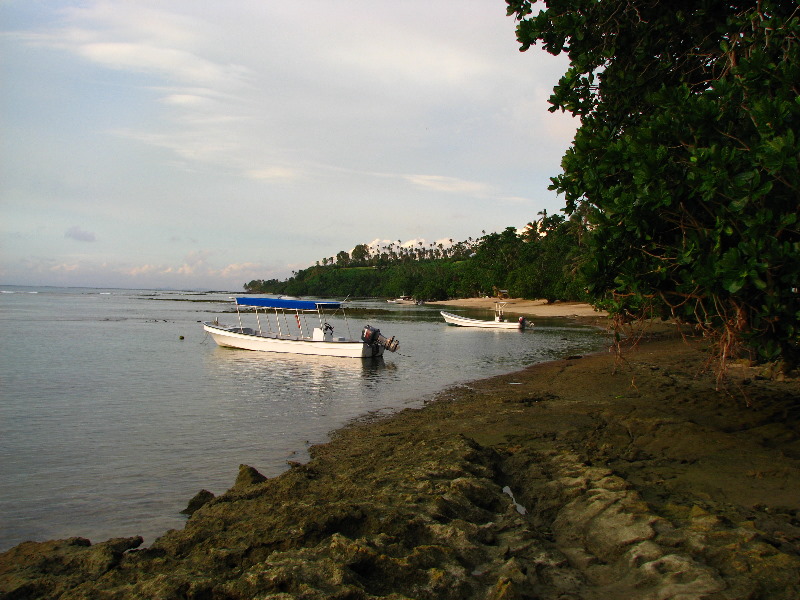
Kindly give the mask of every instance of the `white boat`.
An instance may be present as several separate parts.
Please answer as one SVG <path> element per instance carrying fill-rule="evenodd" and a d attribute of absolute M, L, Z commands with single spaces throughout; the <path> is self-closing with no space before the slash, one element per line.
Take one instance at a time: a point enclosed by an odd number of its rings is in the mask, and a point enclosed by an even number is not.
<path fill-rule="evenodd" d="M 443 311 L 439 311 L 448 324 L 459 326 L 470 327 L 504 329 L 525 329 L 530 325 L 523 316 L 516 321 L 506 321 L 503 313 L 506 302 L 499 302 L 495 304 L 495 317 L 493 321 L 470 318 Z"/>
<path fill-rule="evenodd" d="M 324 310 L 345 311 L 340 303 L 325 301 L 243 297 L 235 298 L 238 326 L 223 325 L 216 321 L 203 323 L 204 329 L 219 346 L 258 351 L 299 354 L 359 358 L 381 357 L 386 349 L 392 352 L 397 350 L 399 342 L 396 338 L 385 338 L 379 330 L 369 325 L 364 326 L 359 340 L 334 335 L 334 327 L 324 320 Z M 256 327 L 247 327 L 242 324 L 241 306 L 254 308 Z M 318 326 L 308 326 L 308 316 L 318 321 Z"/>
<path fill-rule="evenodd" d="M 403 295 L 397 298 L 387 300 L 388 303 L 399 304 L 416 305 L 422 303 L 413 299 L 412 297 Z"/>

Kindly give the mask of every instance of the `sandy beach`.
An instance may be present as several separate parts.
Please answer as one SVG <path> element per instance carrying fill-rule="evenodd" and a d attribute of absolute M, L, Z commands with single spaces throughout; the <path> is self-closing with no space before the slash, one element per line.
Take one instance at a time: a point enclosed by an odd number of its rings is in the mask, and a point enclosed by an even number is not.
<path fill-rule="evenodd" d="M 522 315 L 528 317 L 559 317 L 577 319 L 594 319 L 598 321 L 608 316 L 606 312 L 597 310 L 587 303 L 569 302 L 556 302 L 549 305 L 546 300 L 500 299 L 488 297 L 442 301 L 425 303 L 430 305 L 453 306 L 467 308 L 479 308 L 492 311 L 496 302 L 506 302 L 505 311 L 510 314 Z"/>
<path fill-rule="evenodd" d="M 656 327 L 621 357 L 611 352 L 567 358 L 445 390 L 421 409 L 408 409 L 385 419 L 368 416 L 335 433 L 329 443 L 312 447 L 310 461 L 269 480 L 242 464 L 230 490 L 216 498 L 205 492 L 192 500 L 185 529 L 167 532 L 146 549 L 139 537 L 92 543 L 81 538 L 22 544 L 0 556 L 0 598 L 82 598 L 369 599 L 720 600 L 793 600 L 800 597 L 800 383 L 796 372 L 775 381 L 760 367 L 735 364 L 722 387 L 706 369 L 703 339 L 682 339 L 670 327 Z M 517 302 L 509 311 L 535 318 L 546 308 L 572 318 L 600 318 L 589 306 Z M 492 308 L 492 298 L 447 303 Z"/>

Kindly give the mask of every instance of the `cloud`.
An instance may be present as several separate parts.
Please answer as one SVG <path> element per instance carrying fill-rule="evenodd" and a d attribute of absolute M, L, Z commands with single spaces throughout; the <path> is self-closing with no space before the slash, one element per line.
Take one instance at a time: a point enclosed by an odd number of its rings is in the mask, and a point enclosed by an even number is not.
<path fill-rule="evenodd" d="M 483 196 L 488 194 L 490 190 L 489 186 L 483 183 L 470 181 L 451 177 L 436 175 L 405 175 L 405 179 L 417 186 L 434 190 L 455 193 L 460 193 Z"/>
<path fill-rule="evenodd" d="M 558 211 L 561 201 L 546 189 L 577 123 L 568 115 L 547 113 L 547 96 L 568 60 L 533 51 L 521 56 L 514 38 L 514 21 L 492 2 L 467 2 L 456 12 L 448 4 L 419 0 L 392 4 L 391 16 L 383 3 L 312 1 L 305 12 L 288 3 L 246 0 L 228 4 L 187 0 L 65 0 L 54 6 L 39 2 L 6 2 L 7 21 L 2 36 L 10 84 L 0 125 L 12 142 L 0 147 L 8 176 L 0 184 L 4 234 L 21 233 L 0 259 L 5 281 L 25 281 L 49 270 L 10 269 L 28 257 L 46 257 L 60 268 L 58 283 L 127 286 L 237 288 L 250 279 L 281 278 L 341 249 L 364 243 L 365 228 L 383 243 L 418 247 L 419 240 L 459 240 L 530 221 L 538 210 Z M 48 214 L 55 236 L 40 236 L 41 214 Z M 207 248 L 210 255 L 185 256 L 191 248 Z"/>
<path fill-rule="evenodd" d="M 264 266 L 260 264 L 251 262 L 236 264 L 230 264 L 219 270 L 220 276 L 226 279 L 234 278 L 238 281 L 240 278 L 251 277 L 255 277 L 254 273 L 263 273 Z"/>
<path fill-rule="evenodd" d="M 288 180 L 297 178 L 300 174 L 298 170 L 294 168 L 283 167 L 279 166 L 268 166 L 258 169 L 254 169 L 247 172 L 247 176 L 253 179 L 260 180 Z"/>
<path fill-rule="evenodd" d="M 225 170 L 245 171 L 250 168 L 251 150 L 240 132 L 252 130 L 252 126 L 239 127 L 254 117 L 247 106 L 256 93 L 251 84 L 254 74 L 253 68 L 229 59 L 224 51 L 224 35 L 210 29 L 207 21 L 178 14 L 165 9 L 100 1 L 88 4 L 88 8 L 69 8 L 63 11 L 70 25 L 41 31 L 14 33 L 13 37 L 31 45 L 65 51 L 110 71 L 141 74 L 141 78 L 130 78 L 129 93 L 144 100 L 154 99 L 168 110 L 159 123 L 136 122 L 133 127 L 120 126 L 112 128 L 110 133 L 157 148 L 166 148 L 189 162 L 217 165 Z M 161 96 L 153 99 L 153 92 Z"/>
<path fill-rule="evenodd" d="M 148 276 L 163 272 L 163 267 L 159 267 L 155 265 L 146 264 L 127 268 L 122 268 L 120 271 L 133 277 Z"/>
<path fill-rule="evenodd" d="M 80 267 L 78 264 L 72 263 L 59 263 L 61 264 L 56 264 L 49 267 L 49 270 L 54 273 L 63 272 L 70 273 L 78 271 Z"/>
<path fill-rule="evenodd" d="M 240 289 L 245 282 L 256 279 L 275 277 L 274 269 L 267 264 L 251 262 L 226 264 L 220 267 L 207 263 L 207 252 L 198 252 L 188 255 L 183 263 L 178 265 L 158 264 L 145 264 L 132 266 L 114 265 L 103 265 L 107 278 L 117 273 L 141 282 L 148 287 L 168 286 L 173 287 L 211 287 L 235 290 Z M 96 270 L 87 265 L 86 272 Z"/>
<path fill-rule="evenodd" d="M 247 68 L 235 65 L 219 65 L 183 50 L 156 46 L 145 43 L 105 42 L 98 42 L 79 45 L 75 50 L 83 57 L 111 68 L 157 74 L 169 80 L 194 84 L 221 84 L 225 85 L 242 80 L 247 73 Z"/>
<path fill-rule="evenodd" d="M 78 226 L 71 226 L 65 233 L 65 237 L 78 241 L 85 242 L 96 242 L 96 237 L 94 233 L 89 231 L 84 230 Z"/>

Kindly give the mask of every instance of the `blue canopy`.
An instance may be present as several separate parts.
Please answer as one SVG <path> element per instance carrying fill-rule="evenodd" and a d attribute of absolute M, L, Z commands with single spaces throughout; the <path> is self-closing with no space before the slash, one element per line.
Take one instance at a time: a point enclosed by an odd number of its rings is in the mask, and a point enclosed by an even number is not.
<path fill-rule="evenodd" d="M 336 309 L 340 307 L 340 303 L 331 301 L 279 299 L 271 298 L 260 298 L 238 297 L 235 300 L 238 305 L 270 308 L 300 310 Z"/>

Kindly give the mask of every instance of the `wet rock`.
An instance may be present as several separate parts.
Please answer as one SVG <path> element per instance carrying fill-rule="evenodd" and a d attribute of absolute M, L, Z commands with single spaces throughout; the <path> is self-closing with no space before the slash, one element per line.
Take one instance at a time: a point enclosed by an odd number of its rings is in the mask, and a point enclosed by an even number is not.
<path fill-rule="evenodd" d="M 254 468 L 244 464 L 239 465 L 239 471 L 235 482 L 233 488 L 240 490 L 247 487 L 259 484 L 267 480 L 267 478 L 260 473 Z"/>
<path fill-rule="evenodd" d="M 139 536 L 128 538 L 117 538 L 93 545 L 87 539 L 78 537 L 44 542 L 25 542 L 0 555 L 0 598 L 57 598 L 66 591 L 85 582 L 95 580 L 118 566 L 127 551 L 139 547 L 144 541 Z"/>
<path fill-rule="evenodd" d="M 189 516 L 214 499 L 215 495 L 210 491 L 203 489 L 196 494 L 189 502 L 186 508 L 181 511 L 181 514 L 185 514 Z"/>

